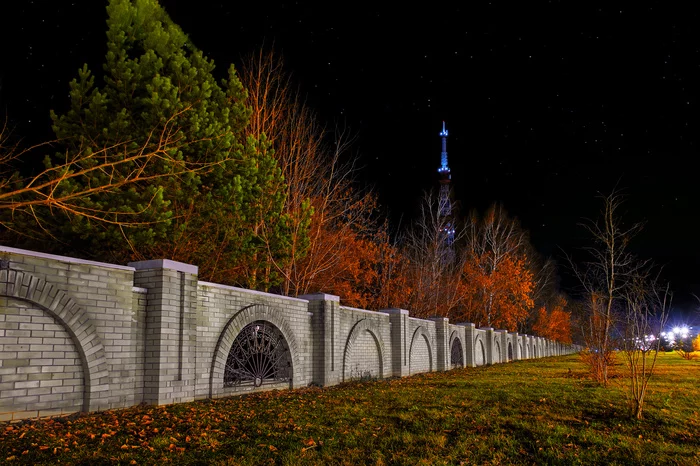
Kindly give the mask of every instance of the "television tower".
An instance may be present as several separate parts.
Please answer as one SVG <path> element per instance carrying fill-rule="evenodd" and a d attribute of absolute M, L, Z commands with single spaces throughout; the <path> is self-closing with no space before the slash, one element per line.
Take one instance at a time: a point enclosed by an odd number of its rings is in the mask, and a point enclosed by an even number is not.
<path fill-rule="evenodd" d="M 452 251 L 455 232 L 452 216 L 452 208 L 450 196 L 450 191 L 451 173 L 448 164 L 448 159 L 446 146 L 447 142 L 448 132 L 445 127 L 445 123 L 443 120 L 443 127 L 440 133 L 442 140 L 441 165 L 438 171 L 440 178 L 439 207 L 439 215 L 447 219 L 444 229 L 446 236 L 446 241 L 448 246 Z"/>

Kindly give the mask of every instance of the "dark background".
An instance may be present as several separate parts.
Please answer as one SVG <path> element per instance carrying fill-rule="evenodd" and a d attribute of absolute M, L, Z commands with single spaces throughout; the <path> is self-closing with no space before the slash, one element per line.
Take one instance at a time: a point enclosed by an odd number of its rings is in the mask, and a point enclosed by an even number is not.
<path fill-rule="evenodd" d="M 357 138 L 352 153 L 360 158 L 359 180 L 373 187 L 395 224 L 409 221 L 424 189 L 436 186 L 442 120 L 447 121 L 449 162 L 455 194 L 463 213 L 499 202 L 528 229 L 535 247 L 560 262 L 566 289 L 572 285 L 563 266 L 563 256 L 588 243 L 580 221 L 596 217 L 603 203 L 596 197 L 618 188 L 627 196 L 623 218 L 628 222 L 645 221 L 645 228 L 632 244 L 635 252 L 664 266 L 664 275 L 675 287 L 676 318 L 696 318 L 697 301 L 690 293 L 700 294 L 700 257 L 697 178 L 700 41 L 695 10 L 660 2 L 617 3 L 609 1 L 429 2 L 417 7 L 357 2 L 249 2 L 161 0 L 167 11 L 224 75 L 226 68 L 264 45 L 281 52 L 295 80 L 322 121 L 349 129 Z M 48 109 L 65 110 L 69 83 L 84 62 L 99 73 L 105 50 L 105 0 L 23 0 L 0 5 L 2 44 L 0 67 L 0 104 L 18 133 L 29 143 L 51 137 Z"/>

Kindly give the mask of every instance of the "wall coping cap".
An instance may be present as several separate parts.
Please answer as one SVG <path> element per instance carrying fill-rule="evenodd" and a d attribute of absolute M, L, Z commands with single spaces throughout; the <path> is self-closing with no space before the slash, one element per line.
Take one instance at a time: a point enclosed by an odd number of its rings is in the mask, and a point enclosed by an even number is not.
<path fill-rule="evenodd" d="M 388 314 L 393 314 L 408 315 L 409 311 L 404 309 L 396 308 L 387 308 L 389 309 L 384 309 L 380 310 L 380 312 Z"/>
<path fill-rule="evenodd" d="M 208 287 L 222 289 L 236 291 L 274 298 L 278 298 L 286 300 L 308 303 L 308 300 L 299 298 L 291 297 L 264 292 L 226 285 L 209 282 L 202 281 L 198 281 L 198 286 Z"/>
<path fill-rule="evenodd" d="M 479 330 L 492 331 L 494 331 L 494 328 L 490 327 L 479 327 Z"/>
<path fill-rule="evenodd" d="M 443 321 L 444 322 L 449 322 L 449 318 L 440 316 L 433 316 L 428 318 L 428 320 L 434 321 L 437 322 Z"/>
<path fill-rule="evenodd" d="M 166 259 L 156 259 L 152 260 L 149 260 L 133 262 L 128 263 L 129 266 L 134 267 L 135 270 L 158 269 L 164 269 L 173 270 L 186 273 L 194 274 L 198 274 L 198 266 L 193 265 Z"/>
<path fill-rule="evenodd" d="M 460 322 L 452 325 L 456 325 L 466 327 L 470 327 L 475 328 L 475 324 L 474 323 L 466 322 Z"/>
<path fill-rule="evenodd" d="M 372 314 L 377 315 L 388 315 L 388 313 L 383 311 L 377 311 L 367 310 L 359 308 L 355 308 L 347 306 L 340 306 L 340 309 L 343 310 L 355 311 L 359 312 Z"/>
<path fill-rule="evenodd" d="M 297 298 L 302 299 L 308 301 L 330 301 L 339 302 L 340 298 L 339 296 L 317 292 L 319 293 L 314 293 L 297 296 Z"/>
<path fill-rule="evenodd" d="M 425 322 L 434 323 L 434 321 L 430 319 L 421 318 L 415 317 L 410 317 L 409 315 L 409 319 L 413 321 L 420 321 Z"/>
<path fill-rule="evenodd" d="M 69 257 L 38 252 L 4 246 L 0 246 L 0 253 L 5 253 L 22 255 L 26 256 L 42 258 L 54 260 L 61 262 L 95 266 L 130 271 L 136 270 L 130 266 L 124 266 L 100 262 Z"/>

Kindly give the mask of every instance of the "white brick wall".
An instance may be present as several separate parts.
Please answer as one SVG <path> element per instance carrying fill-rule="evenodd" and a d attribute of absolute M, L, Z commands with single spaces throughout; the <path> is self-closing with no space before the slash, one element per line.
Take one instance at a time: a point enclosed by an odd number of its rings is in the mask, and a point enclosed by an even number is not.
<path fill-rule="evenodd" d="M 317 294 L 298 299 L 197 281 L 197 266 L 165 260 L 144 261 L 125 267 L 0 247 L 0 421 L 86 410 L 92 411 L 132 406 L 144 402 L 160 404 L 236 394 L 242 391 L 222 386 L 226 362 L 232 344 L 246 324 L 262 320 L 276 327 L 285 339 L 292 365 L 291 382 L 268 388 L 295 388 L 314 384 L 331 385 L 353 378 L 403 376 L 415 373 L 450 368 L 450 343 L 457 335 L 464 346 L 465 365 L 501 362 L 494 355 L 497 337 L 505 344 L 517 337 L 490 329 L 475 329 L 472 324 L 455 325 L 440 317 L 429 320 L 410 318 L 408 311 L 397 309 L 376 312 L 339 306 L 339 297 Z M 527 355 L 545 356 L 560 352 L 573 352 L 577 348 L 556 346 L 540 338 L 522 336 Z"/>

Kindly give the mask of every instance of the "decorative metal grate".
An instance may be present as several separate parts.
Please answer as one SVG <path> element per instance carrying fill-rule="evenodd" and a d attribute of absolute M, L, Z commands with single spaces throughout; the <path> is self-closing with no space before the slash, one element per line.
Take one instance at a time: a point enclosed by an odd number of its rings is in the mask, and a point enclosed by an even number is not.
<path fill-rule="evenodd" d="M 452 368 L 464 367 L 463 350 L 461 342 L 458 338 L 455 338 L 451 346 L 451 360 Z"/>
<path fill-rule="evenodd" d="M 291 361 L 289 349 L 280 331 L 270 323 L 262 321 L 256 321 L 244 327 L 232 344 L 227 360 L 224 375 L 224 387 L 241 387 L 248 386 L 259 387 L 266 384 L 289 382 L 291 370 Z"/>

